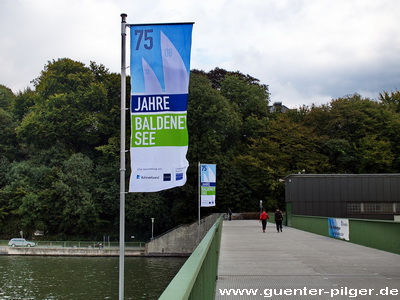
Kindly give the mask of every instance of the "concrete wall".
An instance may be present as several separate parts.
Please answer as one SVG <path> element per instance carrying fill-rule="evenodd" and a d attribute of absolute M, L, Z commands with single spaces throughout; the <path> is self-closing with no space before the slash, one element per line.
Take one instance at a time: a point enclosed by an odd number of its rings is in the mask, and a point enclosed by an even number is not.
<path fill-rule="evenodd" d="M 99 249 L 91 248 L 52 248 L 30 247 L 31 248 L 23 247 L 10 247 L 0 247 L 0 254 L 7 255 L 20 255 L 43 256 L 119 256 L 119 248 L 105 248 Z M 144 251 L 142 250 L 125 249 L 125 256 L 140 256 L 144 254 Z"/>
<path fill-rule="evenodd" d="M 182 225 L 162 235 L 155 238 L 151 241 L 146 244 L 146 255 L 188 255 L 192 253 L 199 243 L 198 238 L 198 221 L 194 222 L 194 223 L 186 225 Z M 200 229 L 200 241 L 201 241 L 218 218 L 221 214 L 213 214 L 201 220 Z"/>

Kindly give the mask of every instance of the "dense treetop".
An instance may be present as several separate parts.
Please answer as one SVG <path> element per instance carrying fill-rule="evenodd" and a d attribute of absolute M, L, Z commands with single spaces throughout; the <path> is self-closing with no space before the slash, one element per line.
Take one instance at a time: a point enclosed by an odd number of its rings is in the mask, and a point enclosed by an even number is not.
<path fill-rule="evenodd" d="M 268 86 L 249 75 L 216 68 L 208 72 L 192 70 L 190 79 L 188 117 L 189 139 L 188 159 L 190 164 L 187 185 L 156 193 L 136 193 L 126 195 L 126 236 L 135 235 L 145 239 L 149 237 L 152 217 L 156 218 L 155 233 L 161 233 L 174 226 L 195 220 L 197 216 L 198 191 L 197 165 L 198 161 L 217 164 L 217 208 L 202 208 L 202 213 L 225 212 L 230 208 L 235 212 L 257 211 L 260 199 L 270 209 L 280 206 L 284 210 L 284 185 L 280 180 L 289 174 L 301 172 L 314 173 L 398 173 L 400 168 L 400 91 L 382 92 L 377 101 L 355 94 L 342 97 L 324 105 L 292 109 L 285 113 L 271 112 Z M 6 86 L 0 85 L 0 240 L 15 236 L 22 230 L 30 236 L 36 230 L 45 231 L 45 239 L 100 238 L 104 235 L 118 236 L 119 210 L 119 160 L 120 76 L 93 62 L 88 66 L 67 58 L 49 61 L 34 83 L 34 87 L 15 94 Z"/>

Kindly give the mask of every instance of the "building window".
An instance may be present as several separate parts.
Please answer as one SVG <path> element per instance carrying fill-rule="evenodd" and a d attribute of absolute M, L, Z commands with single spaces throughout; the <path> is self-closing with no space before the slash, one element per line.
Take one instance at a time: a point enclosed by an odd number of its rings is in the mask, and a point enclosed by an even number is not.
<path fill-rule="evenodd" d="M 347 213 L 350 214 L 379 214 L 396 213 L 400 213 L 400 203 L 347 203 Z"/>
<path fill-rule="evenodd" d="M 347 213 L 352 214 L 357 214 L 362 213 L 361 207 L 362 203 L 347 203 Z"/>
<path fill-rule="evenodd" d="M 364 203 L 364 213 L 368 214 L 372 214 L 377 213 L 377 214 L 384 213 L 393 213 L 393 203 Z"/>

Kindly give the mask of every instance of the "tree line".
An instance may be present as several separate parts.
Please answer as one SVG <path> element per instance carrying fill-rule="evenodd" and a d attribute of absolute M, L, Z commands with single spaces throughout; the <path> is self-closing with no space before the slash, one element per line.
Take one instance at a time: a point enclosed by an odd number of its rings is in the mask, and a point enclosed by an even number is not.
<path fill-rule="evenodd" d="M 128 237 L 134 235 L 144 239 L 150 236 L 151 218 L 155 218 L 154 233 L 158 234 L 179 224 L 191 222 L 197 219 L 198 187 L 197 162 L 217 163 L 217 206 L 213 208 L 202 208 L 202 214 L 231 210 L 235 212 L 257 212 L 260 199 L 268 209 L 284 208 L 284 184 L 281 180 L 290 174 L 302 172 L 313 173 L 397 173 L 400 167 L 400 91 L 382 92 L 377 100 L 365 98 L 358 94 L 347 95 L 322 105 L 304 106 L 286 111 L 271 110 L 269 87 L 250 75 L 217 68 L 211 71 L 191 70 L 188 111 L 189 149 L 187 157 L 190 164 L 187 175 L 188 180 L 185 186 L 155 193 L 130 193 L 126 195 L 126 231 Z M 33 83 L 34 88 L 28 88 L 15 94 L 6 86 L 0 84 L 0 240 L 15 236 L 22 230 L 30 236 L 37 230 L 45 232 L 45 239 L 92 239 L 108 236 L 118 238 L 119 210 L 120 75 L 109 71 L 105 66 L 91 62 L 89 66 L 77 61 L 65 58 L 48 62 Z"/>

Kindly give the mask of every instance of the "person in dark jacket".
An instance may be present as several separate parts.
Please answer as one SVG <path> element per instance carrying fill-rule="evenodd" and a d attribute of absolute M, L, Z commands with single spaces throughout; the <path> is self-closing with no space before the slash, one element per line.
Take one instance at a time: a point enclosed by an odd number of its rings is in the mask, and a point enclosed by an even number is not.
<path fill-rule="evenodd" d="M 267 213 L 266 214 L 265 210 L 264 208 L 261 214 L 260 213 L 260 218 L 259 218 L 262 224 L 262 229 L 265 234 L 265 231 L 267 223 L 267 219 L 269 219 L 269 217 Z"/>
<path fill-rule="evenodd" d="M 280 230 L 281 233 L 282 231 L 282 227 L 283 215 L 281 211 L 277 208 L 274 215 L 275 217 L 275 221 L 278 234 Z"/>

